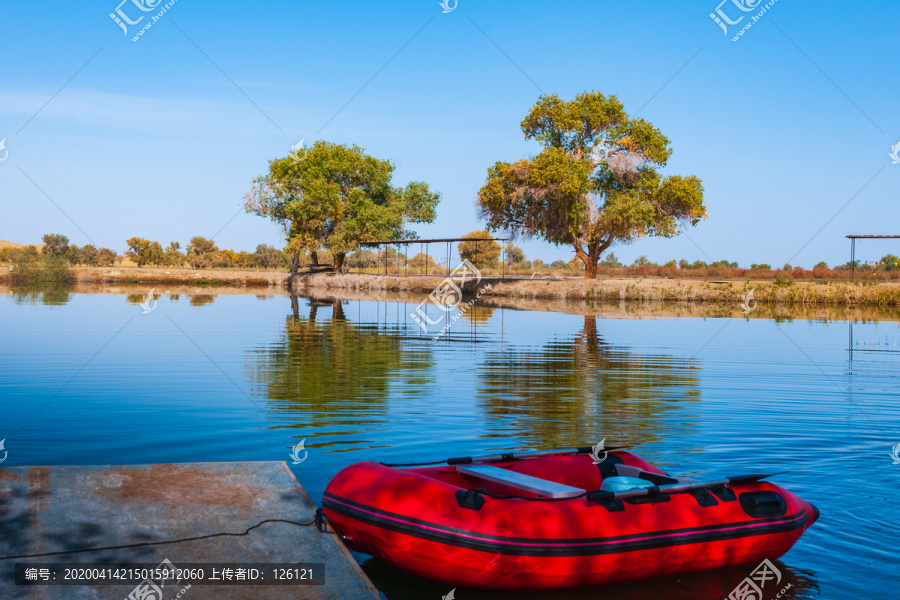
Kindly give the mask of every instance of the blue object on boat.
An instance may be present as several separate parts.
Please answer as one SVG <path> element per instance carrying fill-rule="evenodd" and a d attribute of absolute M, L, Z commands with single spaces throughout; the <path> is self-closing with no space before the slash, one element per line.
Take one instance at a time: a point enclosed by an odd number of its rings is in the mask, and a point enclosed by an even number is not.
<path fill-rule="evenodd" d="M 627 490 L 653 487 L 653 483 L 643 479 L 633 477 L 613 476 L 604 479 L 601 486 L 601 491 L 611 491 L 615 492 Z"/>

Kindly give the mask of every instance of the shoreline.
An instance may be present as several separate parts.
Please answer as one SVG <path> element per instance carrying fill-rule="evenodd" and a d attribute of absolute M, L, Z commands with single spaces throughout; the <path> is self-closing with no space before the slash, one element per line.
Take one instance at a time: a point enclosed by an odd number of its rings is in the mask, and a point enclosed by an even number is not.
<path fill-rule="evenodd" d="M 477 284 L 471 279 L 459 284 L 464 297 L 479 295 L 484 305 L 503 298 L 513 299 L 518 303 L 530 300 L 562 301 L 566 303 L 617 303 L 621 302 L 706 304 L 740 312 L 740 304 L 751 289 L 756 306 L 779 305 L 846 307 L 900 307 L 900 283 L 867 283 L 794 281 L 788 284 L 781 284 L 768 280 L 714 280 L 647 278 L 609 278 L 590 280 L 576 278 L 538 279 L 516 279 L 484 276 Z M 281 290 L 318 295 L 339 292 L 402 292 L 424 300 L 446 280 L 443 276 L 406 276 L 371 274 L 291 274 L 278 271 L 205 270 L 97 267 L 89 268 L 72 268 L 74 281 L 71 287 L 83 292 L 90 289 L 112 288 L 124 293 L 151 286 L 179 287 L 181 292 L 207 290 L 248 290 Z M 0 285 L 10 287 L 9 273 L 0 272 Z"/>
<path fill-rule="evenodd" d="M 680 279 L 642 279 L 618 278 L 588 280 L 582 279 L 504 279 L 497 277 L 484 277 L 476 284 L 472 279 L 459 286 L 464 296 L 479 294 L 485 304 L 495 298 L 531 299 L 594 302 L 635 302 L 700 303 L 737 308 L 752 289 L 756 305 L 843 306 L 890 307 L 900 306 L 900 283 L 860 284 L 797 281 L 784 285 L 769 281 L 740 280 L 736 281 Z M 289 288 L 299 291 L 320 292 L 336 290 L 412 292 L 427 296 L 444 281 L 444 277 L 364 275 L 360 274 L 300 274 L 288 277 Z"/>

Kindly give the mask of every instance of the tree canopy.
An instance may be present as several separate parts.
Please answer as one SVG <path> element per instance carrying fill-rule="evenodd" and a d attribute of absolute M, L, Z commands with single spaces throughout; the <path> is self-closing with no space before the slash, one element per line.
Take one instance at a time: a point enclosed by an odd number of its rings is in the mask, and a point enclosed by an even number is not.
<path fill-rule="evenodd" d="M 606 96 L 597 91 L 580 93 L 573 101 L 563 101 L 555 95 L 541 96 L 521 124 L 525 137 L 540 142 L 544 147 L 538 155 L 512 163 L 499 161 L 489 168 L 486 182 L 478 194 L 479 214 L 491 231 L 507 230 L 513 235 L 536 236 L 555 244 L 572 244 L 577 257 L 585 263 L 585 278 L 594 278 L 601 254 L 615 243 L 627 243 L 644 236 L 671 237 L 678 234 L 683 223 L 694 225 L 706 216 L 701 182 L 696 176 L 661 175 L 658 170 L 665 166 L 671 154 L 668 138 L 644 119 L 630 117 L 615 95 Z"/>
<path fill-rule="evenodd" d="M 53 256 L 66 256 L 69 246 L 69 240 L 67 236 L 59 234 L 44 234 L 42 238 L 44 245 L 42 249 L 42 254 Z"/>
<path fill-rule="evenodd" d="M 371 157 L 360 147 L 318 141 L 298 159 L 290 156 L 270 161 L 269 173 L 256 179 L 251 189 L 245 196 L 245 207 L 248 212 L 268 217 L 284 225 L 289 249 L 296 254 L 302 251 L 310 253 L 316 262 L 318 250 L 325 248 L 332 253 L 334 270 L 340 270 L 346 253 L 359 248 L 360 242 L 389 239 L 413 239 L 415 234 L 405 229 L 406 224 L 432 222 L 440 195 L 431 191 L 425 182 L 412 182 L 404 187 L 391 186 L 394 165 L 388 161 Z"/>
<path fill-rule="evenodd" d="M 502 247 L 495 241 L 491 240 L 493 236 L 486 230 L 474 231 L 462 236 L 466 240 L 458 244 L 458 251 L 460 258 L 467 259 L 475 265 L 479 269 L 483 268 L 497 266 Z M 483 241 L 470 241 L 467 240 L 482 240 Z"/>

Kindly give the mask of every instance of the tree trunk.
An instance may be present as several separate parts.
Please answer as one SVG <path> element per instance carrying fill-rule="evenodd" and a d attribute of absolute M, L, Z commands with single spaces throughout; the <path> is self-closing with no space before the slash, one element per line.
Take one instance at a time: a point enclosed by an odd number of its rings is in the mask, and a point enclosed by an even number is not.
<path fill-rule="evenodd" d="M 299 320 L 299 306 L 298 297 L 296 293 L 292 291 L 291 294 L 291 304 L 294 321 Z"/>
<path fill-rule="evenodd" d="M 341 269 L 345 258 L 345 254 L 341 253 L 334 255 L 333 264 L 333 272 L 339 272 Z"/>
<path fill-rule="evenodd" d="M 298 272 L 299 264 L 299 251 L 293 255 L 291 262 L 290 269 L 290 274 L 295 274 Z"/>
<path fill-rule="evenodd" d="M 312 253 L 311 251 L 311 260 L 313 264 L 318 264 L 318 255 L 317 251 L 313 251 Z"/>
<path fill-rule="evenodd" d="M 590 258 L 584 259 L 582 259 L 585 265 L 585 279 L 595 279 L 597 276 L 597 266 L 598 260 L 591 260 Z"/>
<path fill-rule="evenodd" d="M 342 320 L 346 320 L 346 319 L 343 307 L 343 302 L 340 300 L 334 300 L 332 307 L 332 320 L 335 321 Z"/>

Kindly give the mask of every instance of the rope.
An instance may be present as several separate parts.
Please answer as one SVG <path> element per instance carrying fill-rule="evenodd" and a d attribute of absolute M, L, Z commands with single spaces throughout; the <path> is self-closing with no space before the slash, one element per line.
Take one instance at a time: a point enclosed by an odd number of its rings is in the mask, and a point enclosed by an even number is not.
<path fill-rule="evenodd" d="M 316 509 L 316 514 L 312 521 L 304 523 L 281 519 L 266 519 L 248 528 L 241 533 L 224 532 L 200 536 L 155 542 L 147 542 L 124 545 L 72 550 L 26 555 L 0 556 L 0 560 L 35 558 L 58 555 L 124 549 L 180 543 L 226 536 L 240 537 L 248 535 L 251 531 L 267 523 L 285 523 L 303 527 L 315 525 L 320 531 L 324 531 L 324 517 L 320 509 Z"/>

